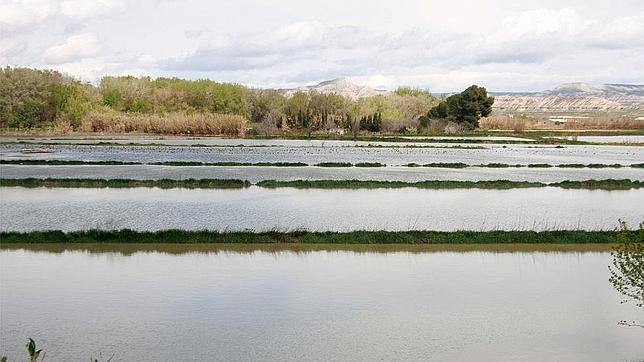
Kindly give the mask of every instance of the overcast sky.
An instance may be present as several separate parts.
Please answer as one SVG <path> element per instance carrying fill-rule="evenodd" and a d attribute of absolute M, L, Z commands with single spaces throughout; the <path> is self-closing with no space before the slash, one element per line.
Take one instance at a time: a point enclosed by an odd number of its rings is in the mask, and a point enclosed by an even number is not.
<path fill-rule="evenodd" d="M 0 0 L 0 64 L 56 69 L 92 82 L 106 74 L 122 74 L 200 78 L 236 82 L 259 87 L 290 87 L 344 76 L 358 83 L 389 89 L 404 85 L 427 88 L 435 92 L 455 91 L 475 83 L 496 91 L 529 91 L 549 89 L 563 82 L 614 83 L 644 83 L 644 0 L 361 0 L 332 0 L 316 1 L 294 0 L 131 0 Z"/>

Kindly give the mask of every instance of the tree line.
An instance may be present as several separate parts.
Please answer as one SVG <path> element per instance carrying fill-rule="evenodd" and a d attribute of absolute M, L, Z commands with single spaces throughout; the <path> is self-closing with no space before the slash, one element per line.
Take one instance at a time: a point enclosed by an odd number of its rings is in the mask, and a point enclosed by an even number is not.
<path fill-rule="evenodd" d="M 464 124 L 467 129 L 475 128 L 478 117 L 489 114 L 493 98 L 487 96 L 484 88 L 473 86 L 464 92 L 441 101 L 426 90 L 402 87 L 388 94 L 349 100 L 338 93 L 296 92 L 290 94 L 276 89 L 256 89 L 233 83 L 223 83 L 205 79 L 197 80 L 124 76 L 105 76 L 96 84 L 85 83 L 53 70 L 6 67 L 0 70 L 0 128 L 26 128 L 47 127 L 64 122 L 71 129 L 77 129 L 89 114 L 94 119 L 102 114 L 139 115 L 159 115 L 172 114 L 174 118 L 199 114 L 234 115 L 247 119 L 255 130 L 269 135 L 279 130 L 301 130 L 309 134 L 314 131 L 325 130 L 347 131 L 356 134 L 360 132 L 387 132 L 408 131 L 431 126 L 433 120 L 444 120 Z"/>

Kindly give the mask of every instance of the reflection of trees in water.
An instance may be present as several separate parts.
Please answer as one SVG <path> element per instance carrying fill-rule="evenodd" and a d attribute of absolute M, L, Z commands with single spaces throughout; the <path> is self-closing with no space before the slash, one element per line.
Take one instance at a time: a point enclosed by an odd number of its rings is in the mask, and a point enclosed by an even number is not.
<path fill-rule="evenodd" d="M 637 307 L 644 308 L 644 222 L 639 225 L 639 232 L 635 233 L 629 232 L 626 223 L 620 219 L 620 228 L 621 232 L 618 235 L 618 242 L 621 244 L 612 251 L 612 266 L 609 266 L 611 276 L 609 280 L 616 290 L 622 294 L 625 298 L 622 303 L 634 302 Z M 623 320 L 618 323 L 622 325 L 642 327 L 644 329 L 644 324 L 632 321 L 632 322 Z"/>

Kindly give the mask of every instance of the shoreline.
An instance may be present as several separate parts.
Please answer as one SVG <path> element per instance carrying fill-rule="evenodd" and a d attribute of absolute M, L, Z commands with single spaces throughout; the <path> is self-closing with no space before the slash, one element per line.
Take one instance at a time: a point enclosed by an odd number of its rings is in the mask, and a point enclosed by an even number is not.
<path fill-rule="evenodd" d="M 438 162 L 421 164 L 417 163 L 395 164 L 386 164 L 379 162 L 358 162 L 354 163 L 342 161 L 321 162 L 312 164 L 301 162 L 235 162 L 231 161 L 211 162 L 189 161 L 173 161 L 151 162 L 106 160 L 87 161 L 81 160 L 35 159 L 0 159 L 0 165 L 30 166 L 34 165 L 63 166 L 102 165 L 108 166 L 120 165 L 154 166 L 211 167 L 323 167 L 327 168 L 350 167 L 400 167 L 423 168 L 454 168 L 458 169 L 467 168 L 594 168 L 644 168 L 644 163 L 618 164 L 586 163 L 588 164 L 578 163 L 552 164 L 542 163 L 516 164 L 498 163 L 476 164 L 469 164 L 458 162 Z"/>
<path fill-rule="evenodd" d="M 644 181 L 625 179 L 618 180 L 614 179 L 575 181 L 570 180 L 552 183 L 500 180 L 488 181 L 459 181 L 437 180 L 413 182 L 397 181 L 330 180 L 294 180 L 290 181 L 270 180 L 264 180 L 254 183 L 246 180 L 236 179 L 185 179 L 181 180 L 169 179 L 147 180 L 125 179 L 36 178 L 0 178 L 0 187 L 51 188 L 129 188 L 196 189 L 243 189 L 252 186 L 264 188 L 332 189 L 385 189 L 406 188 L 429 189 L 509 189 L 555 187 L 566 189 L 609 190 L 626 190 L 639 189 L 644 186 Z"/>
<path fill-rule="evenodd" d="M 644 229 L 628 231 L 589 231 L 577 230 L 529 231 L 455 231 L 451 232 L 431 231 L 372 231 L 326 232 L 301 231 L 281 232 L 277 231 L 259 232 L 246 231 L 234 232 L 221 232 L 204 230 L 194 231 L 172 229 L 157 231 L 136 231 L 128 229 L 120 230 L 90 230 L 65 232 L 58 230 L 19 232 L 1 231 L 0 236 L 3 244 L 102 244 L 106 243 L 123 244 L 152 244 L 156 243 L 171 244 L 317 244 L 492 244 L 613 244 L 619 242 L 619 237 L 627 233 L 634 239 L 644 242 Z"/>

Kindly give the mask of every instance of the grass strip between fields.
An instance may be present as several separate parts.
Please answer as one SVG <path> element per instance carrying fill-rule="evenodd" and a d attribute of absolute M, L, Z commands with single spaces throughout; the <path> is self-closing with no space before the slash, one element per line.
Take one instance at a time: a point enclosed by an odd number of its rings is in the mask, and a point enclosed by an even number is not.
<path fill-rule="evenodd" d="M 394 188 L 445 189 L 466 189 L 470 188 L 485 189 L 504 189 L 550 187 L 558 187 L 568 189 L 627 190 L 640 188 L 644 185 L 643 181 L 625 179 L 619 180 L 608 179 L 604 180 L 566 181 L 551 183 L 501 180 L 483 181 L 464 181 L 432 180 L 416 182 L 390 181 L 340 180 L 293 180 L 289 181 L 273 180 L 265 180 L 255 183 L 256 186 L 267 188 L 280 188 L 284 187 L 306 189 L 371 189 Z M 0 186 L 18 186 L 30 188 L 42 187 L 75 188 L 120 188 L 153 187 L 167 189 L 174 188 L 205 189 L 230 188 L 244 188 L 253 185 L 250 181 L 235 179 L 189 179 L 177 180 L 171 179 L 149 180 L 121 179 L 24 178 L 0 178 Z"/>
<path fill-rule="evenodd" d="M 631 233 L 633 238 L 644 242 L 644 229 L 628 231 L 589 231 L 575 230 L 533 231 L 458 231 L 450 232 L 428 231 L 362 231 L 340 232 L 312 232 L 304 231 L 282 232 L 277 231 L 261 232 L 242 231 L 233 232 L 170 230 L 154 231 L 136 231 L 124 229 L 122 230 L 92 230 L 65 232 L 56 230 L 24 232 L 0 232 L 1 243 L 292 243 L 315 244 L 486 244 L 512 243 L 533 244 L 573 244 L 612 243 L 617 242 L 618 234 L 626 232 Z"/>
<path fill-rule="evenodd" d="M 378 162 L 359 162 L 354 164 L 349 162 L 325 162 L 314 164 L 309 164 L 301 162 L 244 162 L 226 161 L 216 162 L 182 161 L 146 162 L 126 161 L 118 161 L 114 160 L 106 161 L 60 160 L 30 159 L 0 159 L 0 165 L 49 165 L 54 166 L 61 165 L 143 165 L 166 166 L 220 166 L 241 167 L 245 166 L 266 167 L 306 167 L 310 166 L 321 167 L 386 167 L 386 164 Z M 625 168 L 629 167 L 634 168 L 644 168 L 644 163 L 637 163 L 628 165 L 616 164 L 600 164 L 596 163 L 588 164 L 547 164 L 543 163 L 523 164 L 490 163 L 484 164 L 476 164 L 472 165 L 460 162 L 451 163 L 441 162 L 423 164 L 413 163 L 408 163 L 402 166 L 413 167 L 444 168 L 463 168 L 474 167 L 497 168 L 554 168 Z"/>

